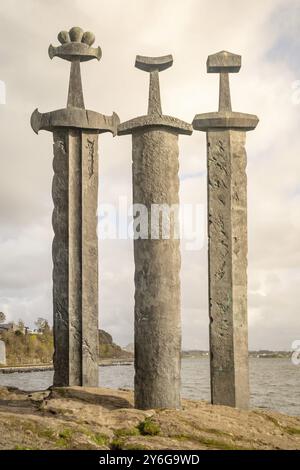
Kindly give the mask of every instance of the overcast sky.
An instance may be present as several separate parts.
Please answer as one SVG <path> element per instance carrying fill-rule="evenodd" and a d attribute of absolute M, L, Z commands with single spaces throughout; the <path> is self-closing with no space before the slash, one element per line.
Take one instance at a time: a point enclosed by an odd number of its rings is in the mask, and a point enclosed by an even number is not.
<path fill-rule="evenodd" d="M 231 78 L 233 110 L 259 115 L 260 122 L 256 130 L 247 134 L 249 235 L 249 344 L 251 349 L 290 349 L 292 341 L 300 338 L 300 108 L 300 38 L 300 0 L 140 0 L 9 0 L 0 4 L 0 78 L 6 85 L 6 104 L 0 105 L 0 309 L 6 313 L 9 320 L 24 319 L 30 326 L 38 316 L 52 318 L 51 278 L 52 274 L 51 246 L 53 235 L 51 224 L 52 134 L 45 132 L 35 135 L 30 127 L 30 115 L 37 106 L 41 112 L 62 108 L 66 103 L 69 69 L 68 63 L 59 59 L 50 60 L 46 51 L 50 43 L 57 45 L 57 33 L 76 25 L 94 32 L 103 53 L 102 61 L 83 64 L 82 71 L 86 107 L 104 114 L 118 113 L 122 121 L 145 114 L 147 109 L 148 79 L 145 73 L 133 68 L 136 54 L 155 56 L 173 53 L 174 66 L 160 75 L 163 112 L 191 123 L 195 114 L 217 110 L 218 80 L 216 75 L 206 74 L 206 60 L 208 55 L 224 49 L 242 55 L 242 70 Z M 133 254 L 131 240 L 101 241 L 100 248 L 100 327 L 110 332 L 118 343 L 125 345 L 133 340 Z M 200 251 L 182 251 L 182 316 L 184 349 L 208 347 L 207 250 L 206 244 Z M 99 202 L 116 204 L 120 195 L 131 199 L 131 136 L 113 138 L 110 134 L 100 135 L 100 185 Z M 206 154 L 205 135 L 195 131 L 192 137 L 180 136 L 181 202 L 206 205 Z"/>

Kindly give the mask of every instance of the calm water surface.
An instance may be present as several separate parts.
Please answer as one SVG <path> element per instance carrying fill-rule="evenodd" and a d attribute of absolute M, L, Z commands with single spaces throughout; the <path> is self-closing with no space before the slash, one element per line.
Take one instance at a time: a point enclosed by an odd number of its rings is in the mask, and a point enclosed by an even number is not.
<path fill-rule="evenodd" d="M 293 365 L 289 359 L 262 359 L 250 358 L 251 406 L 280 411 L 292 415 L 300 415 L 300 366 Z M 209 362 L 207 358 L 196 359 L 182 359 L 182 396 L 186 398 L 210 400 L 209 380 Z M 25 390 L 39 390 L 46 389 L 52 384 L 53 372 L 46 371 L 44 372 L 16 373 L 12 374 L 0 374 L 0 386 L 13 386 Z M 107 366 L 99 368 L 99 373 L 101 386 L 111 388 L 133 388 L 134 370 L 132 365 L 121 365 L 119 366 Z"/>

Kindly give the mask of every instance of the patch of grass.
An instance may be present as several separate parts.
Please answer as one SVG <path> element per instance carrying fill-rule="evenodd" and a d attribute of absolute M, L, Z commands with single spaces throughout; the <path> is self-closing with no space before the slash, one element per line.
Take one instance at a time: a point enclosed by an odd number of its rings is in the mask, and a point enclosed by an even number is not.
<path fill-rule="evenodd" d="M 151 418 L 146 418 L 145 420 L 138 425 L 138 429 L 142 435 L 146 435 L 155 436 L 159 434 L 160 434 L 161 430 L 159 425 L 153 421 L 152 422 Z"/>
<path fill-rule="evenodd" d="M 67 439 L 69 440 L 71 439 L 74 432 L 72 429 L 67 428 L 65 429 L 60 432 L 59 433 L 59 437 L 63 439 Z"/>
<path fill-rule="evenodd" d="M 98 433 L 94 434 L 90 434 L 89 436 L 93 442 L 97 444 L 97 445 L 101 447 L 103 446 L 107 446 L 109 442 L 109 437 L 106 435 Z"/>
<path fill-rule="evenodd" d="M 255 413 L 258 414 L 266 419 L 271 422 L 282 431 L 287 433 L 291 435 L 300 435 L 300 428 L 297 428 L 281 425 L 278 420 L 272 416 L 257 412 Z"/>
<path fill-rule="evenodd" d="M 56 435 L 54 431 L 50 428 L 44 427 L 39 423 L 27 421 L 20 421 L 16 420 L 14 423 L 18 429 L 23 430 L 21 431 L 25 434 L 30 433 L 32 437 L 41 438 L 48 440 L 55 441 L 56 439 Z"/>
<path fill-rule="evenodd" d="M 180 441 L 188 441 L 197 442 L 206 446 L 211 449 L 226 450 L 250 450 L 250 448 L 237 445 L 229 442 L 225 442 L 224 440 L 220 440 L 212 438 L 205 437 L 203 436 L 181 435 L 180 435 L 170 437 Z"/>
<path fill-rule="evenodd" d="M 187 419 L 182 418 L 181 421 L 185 424 L 200 432 L 211 434 L 213 434 L 217 436 L 227 437 L 230 438 L 232 437 L 230 433 L 218 429 L 212 428 L 205 428 L 202 426 L 200 426 L 193 422 L 193 423 Z"/>
<path fill-rule="evenodd" d="M 172 439 L 175 439 L 181 441 L 193 440 L 193 438 L 191 437 L 189 437 L 185 435 L 176 435 L 172 436 L 168 436 Z"/>
<path fill-rule="evenodd" d="M 37 429 L 37 433 L 38 437 L 41 437 L 52 440 L 55 440 L 55 432 L 52 430 L 48 428 L 44 429 Z"/>
<path fill-rule="evenodd" d="M 13 450 L 21 451 L 32 450 L 36 450 L 36 448 L 24 446 L 18 445 L 16 445 Z"/>
<path fill-rule="evenodd" d="M 213 448 L 221 450 L 253 450 L 252 447 L 246 447 L 235 444 L 221 440 L 203 437 L 200 437 L 196 439 L 199 443 L 206 445 L 209 448 Z"/>
<path fill-rule="evenodd" d="M 74 434 L 74 431 L 71 429 L 67 428 L 59 432 L 59 438 L 56 442 L 57 446 L 62 447 L 67 447 L 69 446 L 71 441 Z"/>
<path fill-rule="evenodd" d="M 245 448 L 240 446 L 236 445 L 230 443 L 215 439 L 201 437 L 201 438 L 198 439 L 200 443 L 202 443 L 208 447 L 211 448 L 215 448 L 221 450 L 245 450 Z"/>
<path fill-rule="evenodd" d="M 67 390 L 65 388 L 61 387 L 59 387 L 55 388 L 57 387 L 53 388 L 53 392 L 55 392 L 64 398 L 65 397 L 67 396 Z"/>
<path fill-rule="evenodd" d="M 124 446 L 124 450 L 147 450 L 149 449 L 145 446 L 141 444 L 128 444 Z"/>
<path fill-rule="evenodd" d="M 140 435 L 140 432 L 138 428 L 134 427 L 135 428 L 126 428 L 116 429 L 114 432 L 115 436 L 119 438 L 124 437 L 136 436 Z"/>
<path fill-rule="evenodd" d="M 201 429 L 201 430 L 208 433 L 217 435 L 218 436 L 229 437 L 233 437 L 227 432 L 223 431 L 213 428 L 205 428 Z"/>
<path fill-rule="evenodd" d="M 87 429 L 80 427 L 79 429 L 78 427 L 78 432 L 83 434 L 86 436 L 96 444 L 101 447 L 103 446 L 107 446 L 110 440 L 110 438 L 108 435 L 99 433 L 94 433 L 91 431 Z"/>
<path fill-rule="evenodd" d="M 125 439 L 128 437 L 136 436 L 140 436 L 140 429 L 135 427 L 133 428 L 126 428 L 116 429 L 114 432 L 115 437 L 110 444 L 110 449 L 113 450 L 146 450 L 144 449 L 146 448 L 139 444 L 129 444 L 131 443 L 126 444 Z"/>
<path fill-rule="evenodd" d="M 112 450 L 148 450 L 148 448 L 142 444 L 136 443 L 128 443 L 124 442 L 124 439 L 115 438 L 111 443 L 110 446 L 111 451 Z"/>
<path fill-rule="evenodd" d="M 123 450 L 124 448 L 124 441 L 122 439 L 116 438 L 115 439 L 114 438 L 110 444 L 110 449 L 113 450 Z"/>
<path fill-rule="evenodd" d="M 254 411 L 254 413 L 262 417 L 266 420 L 271 422 L 272 423 L 277 427 L 281 429 L 282 427 L 280 423 L 279 423 L 277 419 L 272 416 L 268 415 L 263 412 L 258 411 Z"/>

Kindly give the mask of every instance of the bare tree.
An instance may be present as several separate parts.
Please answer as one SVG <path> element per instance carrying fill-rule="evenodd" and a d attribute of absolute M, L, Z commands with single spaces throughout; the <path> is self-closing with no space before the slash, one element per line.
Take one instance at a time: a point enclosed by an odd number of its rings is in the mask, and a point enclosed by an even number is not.
<path fill-rule="evenodd" d="M 40 317 L 36 320 L 35 324 L 39 333 L 46 334 L 49 332 L 50 332 L 50 327 L 48 321 L 45 319 Z"/>

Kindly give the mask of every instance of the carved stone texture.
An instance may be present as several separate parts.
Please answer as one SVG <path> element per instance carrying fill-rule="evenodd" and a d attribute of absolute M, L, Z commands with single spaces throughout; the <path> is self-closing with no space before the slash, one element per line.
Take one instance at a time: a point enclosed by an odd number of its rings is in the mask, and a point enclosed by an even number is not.
<path fill-rule="evenodd" d="M 54 320 L 54 386 L 71 386 L 75 385 L 98 386 L 98 252 L 97 229 L 98 169 L 98 134 L 109 131 L 116 135 L 119 118 L 114 112 L 112 116 L 104 116 L 98 113 L 84 109 L 84 104 L 80 68 L 80 62 L 95 58 L 99 60 L 101 56 L 101 49 L 91 47 L 94 41 L 94 33 L 84 32 L 81 28 L 75 27 L 68 32 L 62 31 L 58 36 L 61 46 L 56 47 L 50 46 L 49 51 L 50 59 L 56 56 L 71 62 L 71 67 L 67 108 L 42 114 L 35 110 L 31 118 L 32 129 L 37 133 L 42 129 L 52 132 L 54 137 L 54 160 L 53 199 L 54 203 L 53 224 L 55 236 L 53 244 L 53 298 Z"/>
<path fill-rule="evenodd" d="M 169 235 L 166 239 L 161 224 L 155 223 L 154 204 L 163 205 L 168 208 L 179 203 L 178 154 L 178 134 L 192 134 L 192 126 L 173 117 L 162 115 L 158 71 L 168 68 L 172 63 L 172 56 L 153 58 L 137 56 L 136 66 L 141 69 L 150 72 L 150 82 L 148 114 L 121 124 L 118 128 L 118 135 L 133 134 L 133 204 L 142 204 L 147 207 L 149 220 L 148 239 L 139 238 L 134 240 L 135 278 L 135 406 L 140 409 L 163 408 L 180 408 L 180 365 L 181 343 L 180 304 L 180 257 L 179 240 L 173 230 L 178 224 L 178 217 L 176 211 L 169 217 Z M 151 239 L 151 220 L 154 235 Z"/>
<path fill-rule="evenodd" d="M 249 397 L 248 368 L 247 307 L 247 191 L 245 137 L 245 132 L 222 130 L 224 131 L 209 132 L 207 137 L 208 153 L 208 220 L 209 242 L 209 289 L 211 380 L 212 403 L 247 408 Z"/>
<path fill-rule="evenodd" d="M 180 305 L 180 251 L 179 240 L 172 237 L 175 220 L 170 225 L 170 233 L 172 238 L 164 240 L 161 236 L 157 240 L 145 239 L 137 239 L 134 243 L 135 275 L 135 403 L 137 408 L 180 408 L 180 362 L 181 340 Z M 178 152 L 178 135 L 170 131 L 149 129 L 140 131 L 133 134 L 133 201 L 146 206 L 151 217 L 151 204 L 166 204 L 170 205 L 179 203 Z"/>
<path fill-rule="evenodd" d="M 54 155 L 53 166 L 54 174 L 52 186 L 52 194 L 54 206 L 52 221 L 54 233 L 54 237 L 52 249 L 53 265 L 53 317 L 54 339 L 54 385 L 59 386 L 69 385 L 73 381 L 69 376 L 69 300 L 69 232 L 68 215 L 69 193 L 68 175 L 69 170 L 68 140 L 65 131 L 57 131 L 53 133 L 54 141 Z"/>
<path fill-rule="evenodd" d="M 83 366 L 82 377 L 82 382 L 92 384 L 97 385 L 99 372 L 98 367 L 99 362 L 98 319 L 98 249 L 97 226 L 98 186 L 98 138 L 97 134 L 86 131 L 82 133 L 82 153 L 83 157 L 82 164 L 82 231 L 82 300 L 82 362 Z"/>
<path fill-rule="evenodd" d="M 98 168 L 97 135 L 76 130 L 54 131 L 54 160 L 53 199 L 54 203 L 53 224 L 55 236 L 53 244 L 53 292 L 55 349 L 54 362 L 55 373 L 54 378 L 54 385 L 76 385 L 97 386 L 98 382 L 98 270 L 97 210 L 98 180 Z"/>
<path fill-rule="evenodd" d="M 247 307 L 247 190 L 245 142 L 246 132 L 255 128 L 258 122 L 257 116 L 231 111 L 231 105 L 228 73 L 239 71 L 242 57 L 223 51 L 208 57 L 207 68 L 209 73 L 220 72 L 219 112 L 196 115 L 193 122 L 194 129 L 207 132 L 208 201 L 209 275 L 210 356 L 211 378 L 211 391 L 212 403 L 247 409 L 249 403 L 248 342 Z"/>

